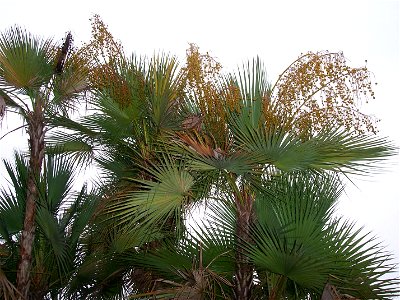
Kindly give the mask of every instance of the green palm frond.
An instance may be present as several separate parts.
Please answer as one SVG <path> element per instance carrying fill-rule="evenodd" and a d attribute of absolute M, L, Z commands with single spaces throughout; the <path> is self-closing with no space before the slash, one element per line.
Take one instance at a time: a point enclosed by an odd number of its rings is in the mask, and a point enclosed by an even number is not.
<path fill-rule="evenodd" d="M 90 220 L 93 216 L 98 203 L 96 196 L 88 196 L 85 188 L 77 195 L 72 194 L 73 174 L 72 163 L 60 156 L 46 156 L 43 173 L 37 185 L 39 190 L 39 196 L 36 218 L 36 232 L 33 251 L 32 279 L 38 284 L 32 288 L 32 292 L 42 293 L 44 287 L 53 293 L 58 292 L 69 279 L 77 265 L 81 264 L 81 241 Z M 16 152 L 14 165 L 7 161 L 6 166 L 13 187 L 8 190 L 3 189 L 0 195 L 0 238 L 7 243 L 3 244 L 7 249 L 8 257 L 0 256 L 0 264 L 7 264 L 7 272 L 10 279 L 14 278 L 18 261 L 15 257 L 18 253 L 19 236 L 22 229 L 23 218 L 25 211 L 27 173 L 28 169 L 28 160 Z"/>
<path fill-rule="evenodd" d="M 88 195 L 86 186 L 83 186 L 80 192 L 68 208 L 64 210 L 64 211 L 60 217 L 59 223 L 61 228 L 65 231 L 69 231 L 67 237 L 67 241 L 71 248 L 78 247 L 78 243 L 87 229 L 94 215 L 99 204 L 99 196 L 93 192 Z"/>
<path fill-rule="evenodd" d="M 48 83 L 54 72 L 54 61 L 56 54 L 56 48 L 50 39 L 44 40 L 34 36 L 19 27 L 12 27 L 0 35 L 0 84 L 1 88 L 9 91 L 18 90 L 28 95 L 33 92 L 38 92 L 39 88 Z"/>
<path fill-rule="evenodd" d="M 52 138 L 57 141 L 53 144 L 46 147 L 46 150 L 49 155 L 62 155 L 68 157 L 73 163 L 74 161 L 74 166 L 88 166 L 93 160 L 95 148 L 95 145 L 84 141 L 77 136 L 72 134 L 68 135 L 64 134 L 59 135 L 55 134 Z"/>
<path fill-rule="evenodd" d="M 354 231 L 354 226 L 339 219 L 334 219 L 332 215 L 335 203 L 340 195 L 343 187 L 337 177 L 330 175 L 310 175 L 299 173 L 274 178 L 267 188 L 274 191 L 257 197 L 255 203 L 256 221 L 252 231 L 253 245 L 240 240 L 242 247 L 254 263 L 258 272 L 266 271 L 281 276 L 275 285 L 269 286 L 270 292 L 283 289 L 279 284 L 294 285 L 296 289 L 321 294 L 327 282 L 334 282 L 344 294 L 349 294 L 356 297 L 379 299 L 388 299 L 388 295 L 395 295 L 396 279 L 383 280 L 382 275 L 391 273 L 393 266 L 390 262 L 390 258 L 365 235 L 360 235 L 360 231 Z"/>
<path fill-rule="evenodd" d="M 14 159 L 15 163 L 14 166 L 11 162 L 3 161 L 5 165 L 7 173 L 10 179 L 11 188 L 9 189 L 3 188 L 0 193 L 0 219 L 1 237 L 10 243 L 13 244 L 11 237 L 22 230 L 23 222 L 23 217 L 25 210 L 26 188 L 28 173 L 27 160 L 21 154 L 14 152 Z"/>
<path fill-rule="evenodd" d="M 112 143 L 117 143 L 121 141 L 125 138 L 131 137 L 134 132 L 133 125 L 141 120 L 134 119 L 135 114 L 136 114 L 134 106 L 130 105 L 126 107 L 122 107 L 110 97 L 103 95 L 98 98 L 96 105 L 96 109 L 100 109 L 99 113 L 95 113 L 81 120 L 80 123 L 87 128 L 96 129 L 99 133 L 98 137 L 99 139 L 103 138 L 105 143 L 109 144 Z"/>
<path fill-rule="evenodd" d="M 176 117 L 177 109 L 179 106 L 179 102 L 181 101 L 183 84 L 182 83 L 182 74 L 178 72 L 178 63 L 174 57 L 161 55 L 152 59 L 152 62 L 150 66 L 147 79 L 149 83 L 150 94 L 149 97 L 149 113 L 157 131 L 167 129 L 176 129 L 180 127 L 180 125 L 177 121 Z"/>
<path fill-rule="evenodd" d="M 74 162 L 74 165 L 87 165 L 92 162 L 96 152 L 100 148 L 99 144 L 96 140 L 96 137 L 99 136 L 99 132 L 93 126 L 89 127 L 85 121 L 76 121 L 64 116 L 53 116 L 47 120 L 50 127 L 64 128 L 64 130 L 60 130 L 52 131 L 46 139 L 46 152 L 50 154 L 58 155 L 62 154 L 65 155 Z"/>
<path fill-rule="evenodd" d="M 45 206 L 48 211 L 54 214 L 60 210 L 60 206 L 68 200 L 68 196 L 70 195 L 72 190 L 74 173 L 73 164 L 66 157 L 60 156 L 53 157 L 55 156 L 48 155 L 45 162 L 43 176 L 39 190 L 40 194 L 40 204 Z"/>
<path fill-rule="evenodd" d="M 251 62 L 253 63 L 248 62 L 247 65 L 243 65 L 243 69 L 238 71 L 237 79 L 232 78 L 231 81 L 237 81 L 237 83 L 241 93 L 242 102 L 242 106 L 240 110 L 240 116 L 247 119 L 254 127 L 259 126 L 263 120 L 263 102 L 268 100 L 266 98 L 271 89 L 271 86 L 267 79 L 267 74 L 263 65 L 258 57 Z"/>
<path fill-rule="evenodd" d="M 133 222 L 139 222 L 144 219 L 147 224 L 158 224 L 163 223 L 170 218 L 175 219 L 177 226 L 181 223 L 180 218 L 185 208 L 185 205 L 189 203 L 191 192 L 191 188 L 194 184 L 192 175 L 184 169 L 184 165 L 178 165 L 173 162 L 171 157 L 164 157 L 163 162 L 160 166 L 153 165 L 150 169 L 147 170 L 153 179 L 151 180 L 143 180 L 132 178 L 131 180 L 139 185 L 139 190 L 131 193 L 128 197 L 124 197 L 120 202 L 112 206 L 110 210 L 114 215 L 124 221 L 129 220 Z M 145 226 L 144 222 L 141 226 Z"/>
<path fill-rule="evenodd" d="M 313 168 L 320 168 L 337 171 L 336 170 L 353 173 L 362 173 L 377 170 L 376 163 L 381 162 L 385 160 L 396 153 L 396 147 L 385 138 L 381 138 L 371 135 L 361 135 L 355 136 L 348 132 L 341 130 L 327 130 L 320 133 L 313 143 L 321 145 L 321 149 L 319 151 L 323 157 L 312 165 Z"/>
<path fill-rule="evenodd" d="M 298 226 L 309 221 L 314 222 L 314 226 L 320 226 L 321 231 L 332 216 L 336 203 L 343 191 L 344 186 L 337 174 L 325 173 L 320 174 L 301 172 L 290 173 L 277 175 L 269 179 L 256 198 L 255 204 L 258 217 L 262 220 L 272 220 L 269 226 L 273 228 L 275 226 L 285 226 L 293 222 Z"/>
<path fill-rule="evenodd" d="M 330 276 L 330 282 L 333 283 L 342 294 L 348 294 L 363 299 L 393 299 L 394 296 L 400 295 L 400 279 L 396 275 L 396 270 L 397 266 L 393 262 L 393 256 L 387 253 L 382 245 L 369 233 L 363 233 L 362 228 L 356 229 L 354 224 L 347 221 L 339 220 L 333 223 L 328 236 L 333 243 L 332 247 L 335 251 L 335 261 L 336 265 Z"/>
<path fill-rule="evenodd" d="M 298 187 L 297 183 L 301 182 L 301 178 L 281 177 L 275 180 L 275 186 L 270 185 L 269 189 L 278 188 L 272 193 L 270 192 L 256 199 L 256 223 L 252 234 L 255 245 L 249 247 L 249 255 L 256 265 L 275 273 L 283 275 L 295 281 L 299 284 L 309 284 L 308 288 L 315 289 L 323 285 L 329 275 L 324 264 L 328 257 L 320 256 L 326 252 L 325 246 L 315 242 L 322 240 L 324 233 L 321 229 L 325 226 L 325 215 L 328 210 L 319 210 L 323 201 L 331 203 L 335 200 L 328 197 L 319 198 L 314 196 L 312 188 L 306 189 L 302 186 Z M 306 271 L 312 269 L 311 273 Z"/>
<path fill-rule="evenodd" d="M 65 233 L 60 227 L 56 216 L 53 215 L 51 211 L 44 209 L 39 208 L 36 215 L 37 224 L 41 234 L 43 234 L 47 242 L 49 242 L 51 246 L 50 248 L 54 256 L 57 263 L 59 272 L 62 274 L 68 273 L 68 262 L 70 258 L 68 256 L 68 252 L 65 237 Z M 34 251 L 35 252 L 40 249 L 35 248 Z"/>
<path fill-rule="evenodd" d="M 74 299 L 83 297 L 86 299 L 112 299 L 112 297 L 122 298 L 127 289 L 129 289 L 131 284 L 127 278 L 132 267 L 131 263 L 132 259 L 136 254 L 138 248 L 142 246 L 143 241 L 148 232 L 139 227 L 128 236 L 111 220 L 106 220 L 100 215 L 91 222 L 91 226 L 87 228 L 84 239 L 81 240 L 81 249 L 80 264 L 75 270 L 74 275 L 68 284 L 66 294 Z M 143 235 L 138 237 L 138 231 Z M 133 239 L 136 235 L 136 240 Z"/>
<path fill-rule="evenodd" d="M 293 133 L 286 131 L 283 127 L 273 126 L 269 128 L 255 127 L 245 120 L 232 114 L 231 123 L 235 146 L 245 152 L 250 154 L 259 164 L 274 165 L 280 169 L 286 171 L 311 169 L 320 170 L 328 170 L 351 173 L 362 173 L 370 170 L 374 164 L 383 160 L 389 156 L 395 154 L 395 147 L 386 139 L 373 136 L 356 136 L 343 130 L 327 129 L 320 132 L 311 137 L 307 140 L 304 140 Z"/>

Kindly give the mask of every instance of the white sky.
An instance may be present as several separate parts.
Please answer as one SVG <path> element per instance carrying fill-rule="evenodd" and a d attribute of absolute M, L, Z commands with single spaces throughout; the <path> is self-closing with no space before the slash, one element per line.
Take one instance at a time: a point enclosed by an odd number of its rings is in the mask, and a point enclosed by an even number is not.
<path fill-rule="evenodd" d="M 203 52 L 208 51 L 220 61 L 226 71 L 232 70 L 245 61 L 259 55 L 265 64 L 271 81 L 275 81 L 280 72 L 303 52 L 320 50 L 343 51 L 352 66 L 362 66 L 367 59 L 367 66 L 374 74 L 378 85 L 375 89 L 376 100 L 363 108 L 365 112 L 372 113 L 382 120 L 379 124 L 380 135 L 389 137 L 396 145 L 400 147 L 399 115 L 400 56 L 399 23 L 400 1 L 273 1 L 227 1 L 223 0 L 181 1 L 174 0 L 108 1 L 42 1 L 16 1 L 1 2 L 0 32 L 17 23 L 35 34 L 62 40 L 67 31 L 72 31 L 76 45 L 90 37 L 90 17 L 95 13 L 100 15 L 115 37 L 121 41 L 127 53 L 133 52 L 150 56 L 155 52 L 164 51 L 176 55 L 183 61 L 189 41 L 196 43 Z M 375 234 L 399 262 L 399 247 L 400 223 L 399 219 L 400 197 L 400 176 L 399 155 L 391 159 L 384 173 L 355 180 L 357 188 L 350 186 L 340 205 L 340 213 Z M 25 147 L 26 138 L 19 130 L 0 141 L 0 158 L 10 158 L 13 147 Z M 17 126 L 16 118 L 10 115 L 3 120 L 0 136 Z"/>

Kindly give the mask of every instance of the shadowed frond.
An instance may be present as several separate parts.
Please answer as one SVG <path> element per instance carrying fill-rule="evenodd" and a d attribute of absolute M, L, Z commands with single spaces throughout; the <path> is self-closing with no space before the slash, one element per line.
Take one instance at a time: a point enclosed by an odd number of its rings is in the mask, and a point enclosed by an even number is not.
<path fill-rule="evenodd" d="M 347 221 L 338 220 L 332 223 L 332 225 L 329 229 L 330 237 L 329 242 L 333 242 L 332 248 L 335 252 L 335 259 L 336 267 L 331 273 L 329 281 L 337 287 L 341 294 L 348 294 L 361 299 L 393 299 L 393 297 L 400 295 L 400 279 L 395 277 L 397 266 L 393 261 L 393 256 L 388 253 L 377 239 L 369 233 L 363 232 L 362 228 L 355 228 L 355 224 Z"/>
<path fill-rule="evenodd" d="M 1 268 L 1 264 L 0 266 L 0 297 L 5 300 L 17 300 L 20 295 L 18 291 L 14 285 L 9 281 Z"/>
<path fill-rule="evenodd" d="M 139 298 L 145 296 L 159 295 L 161 297 L 166 297 L 171 294 L 178 299 L 203 299 L 204 297 L 208 299 L 231 299 L 230 289 L 233 285 L 230 281 L 234 271 L 234 260 L 231 249 L 232 246 L 227 239 L 221 243 L 223 239 L 215 235 L 203 236 L 200 241 L 196 236 L 189 235 L 178 241 L 176 245 L 170 242 L 164 243 L 162 247 L 154 251 L 147 253 L 139 254 L 133 257 L 133 263 L 157 274 L 160 278 L 154 283 L 156 288 L 152 291 L 144 294 L 140 293 L 131 295 L 132 299 Z M 208 233 L 214 233 L 213 229 L 208 231 Z M 205 245 L 201 241 L 206 241 Z"/>
<path fill-rule="evenodd" d="M 25 203 L 28 173 L 27 160 L 23 155 L 15 152 L 14 155 L 14 165 L 10 162 L 3 160 L 10 180 L 11 187 L 7 188 L 3 187 L 0 192 L 0 218 L 1 238 L 7 241 L 11 245 L 15 244 L 12 237 L 22 230 L 23 222 L 23 216 L 25 209 Z"/>

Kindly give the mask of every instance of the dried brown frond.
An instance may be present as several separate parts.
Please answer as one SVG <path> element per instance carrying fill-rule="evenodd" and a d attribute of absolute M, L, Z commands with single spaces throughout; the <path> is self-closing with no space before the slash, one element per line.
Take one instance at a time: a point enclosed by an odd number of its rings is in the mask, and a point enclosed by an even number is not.
<path fill-rule="evenodd" d="M 322 300 L 361 300 L 357 298 L 347 294 L 343 294 L 339 293 L 339 292 L 335 286 L 328 283 L 325 286 L 321 299 Z"/>
<path fill-rule="evenodd" d="M 73 39 L 72 36 L 73 35 L 69 32 L 66 37 L 62 47 L 61 46 L 59 50 L 57 56 L 55 71 L 57 74 L 61 74 L 63 70 L 65 62 L 70 51 L 71 51 Z"/>
<path fill-rule="evenodd" d="M 230 149 L 231 144 L 219 145 L 217 141 L 211 136 L 209 136 L 203 133 L 199 134 L 196 130 L 190 132 L 178 133 L 176 135 L 176 143 L 183 145 L 193 151 L 202 156 L 210 158 L 219 159 L 225 158 L 228 154 Z"/>
<path fill-rule="evenodd" d="M 177 133 L 178 138 L 179 136 L 179 141 L 202 156 L 211 157 L 212 157 L 214 153 L 213 151 L 215 147 L 215 146 L 212 140 L 205 135 L 200 135 L 195 131 L 191 133 L 193 134 L 183 133 Z"/>

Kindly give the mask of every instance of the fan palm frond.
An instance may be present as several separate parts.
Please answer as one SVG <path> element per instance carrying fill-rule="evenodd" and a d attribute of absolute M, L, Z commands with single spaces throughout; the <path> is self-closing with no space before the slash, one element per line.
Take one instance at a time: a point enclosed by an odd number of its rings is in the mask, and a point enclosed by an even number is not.
<path fill-rule="evenodd" d="M 306 140 L 304 140 L 282 127 L 277 126 L 268 128 L 259 127 L 253 127 L 249 122 L 232 114 L 231 124 L 236 147 L 241 150 L 251 154 L 258 163 L 268 165 L 272 164 L 282 170 L 286 171 L 312 169 L 319 170 L 329 170 L 352 173 L 362 173 L 370 170 L 374 163 L 380 162 L 389 156 L 395 154 L 395 147 L 386 139 L 373 136 L 355 136 L 343 130 L 327 129 L 322 131 Z"/>
<path fill-rule="evenodd" d="M 274 274 L 278 274 L 277 280 L 270 289 L 269 293 L 286 292 L 282 288 L 291 282 L 300 290 L 305 289 L 312 293 L 321 294 L 327 282 L 335 282 L 343 293 L 349 294 L 355 297 L 385 299 L 386 295 L 392 295 L 396 293 L 394 288 L 396 280 L 382 280 L 382 276 L 391 272 L 393 267 L 388 256 L 377 247 L 367 235 L 360 235 L 360 230 L 354 231 L 354 226 L 339 219 L 333 218 L 334 205 L 341 193 L 342 187 L 337 177 L 316 175 L 309 176 L 301 174 L 283 176 L 272 181 L 268 188 L 274 189 L 274 196 L 270 192 L 256 199 L 256 221 L 252 231 L 253 245 L 241 240 L 242 247 L 255 264 L 257 270 L 265 270 Z M 358 278 L 368 278 L 357 283 Z"/>
<path fill-rule="evenodd" d="M 159 166 L 153 165 L 152 168 L 147 170 L 153 179 L 147 180 L 131 179 L 139 184 L 139 190 L 131 193 L 128 197 L 124 196 L 120 203 L 114 204 L 109 211 L 122 220 L 125 221 L 134 219 L 134 222 L 139 222 L 144 219 L 149 224 L 157 224 L 162 223 L 171 218 L 175 219 L 177 225 L 181 223 L 180 216 L 181 216 L 185 206 L 189 201 L 191 193 L 191 189 L 194 183 L 192 175 L 184 169 L 183 165 L 174 164 L 171 157 L 164 157 L 163 164 Z M 141 226 L 146 226 L 143 222 Z"/>
<path fill-rule="evenodd" d="M 51 39 L 44 40 L 33 35 L 18 27 L 12 27 L 0 35 L 0 86 L 4 89 L 10 91 L 16 89 L 28 95 L 34 91 L 38 92 L 39 88 L 48 83 L 54 73 L 54 61 L 56 54 L 56 48 Z"/>

